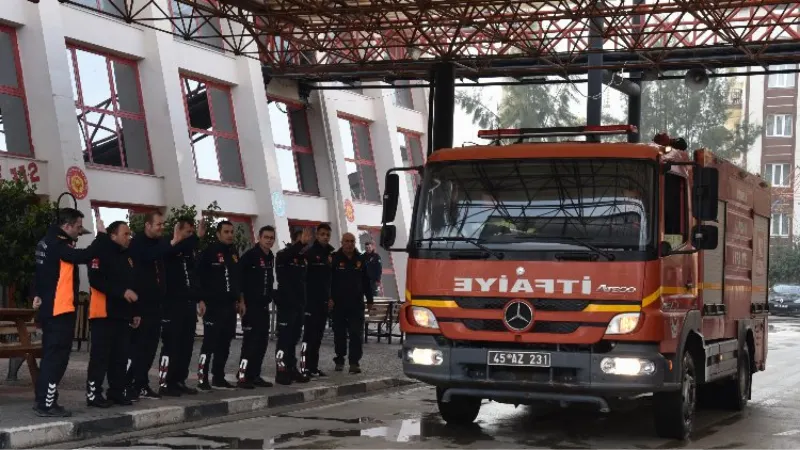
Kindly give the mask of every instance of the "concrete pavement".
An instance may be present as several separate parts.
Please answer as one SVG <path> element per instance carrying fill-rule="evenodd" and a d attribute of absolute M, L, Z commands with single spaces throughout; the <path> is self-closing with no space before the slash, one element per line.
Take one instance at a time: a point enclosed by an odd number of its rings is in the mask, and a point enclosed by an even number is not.
<path fill-rule="evenodd" d="M 64 419 L 48 419 L 36 417 L 32 411 L 33 390 L 26 366 L 21 367 L 18 382 L 0 381 L 0 448 L 19 448 L 49 445 L 180 423 L 305 403 L 324 399 L 347 398 L 353 395 L 376 391 L 411 383 L 402 376 L 401 363 L 397 355 L 399 344 L 375 343 L 374 337 L 365 347 L 365 355 L 361 365 L 363 373 L 359 375 L 333 372 L 332 340 L 327 336 L 321 350 L 321 368 L 330 376 L 310 383 L 251 390 L 218 390 L 193 396 L 155 400 L 142 400 L 131 406 L 106 409 L 87 408 L 85 404 L 85 379 L 88 362 L 88 350 L 73 352 L 66 376 L 60 387 L 60 404 L 73 411 L 73 417 Z M 231 354 L 226 368 L 229 381 L 233 381 L 238 364 L 241 339 L 232 344 Z M 274 341 L 271 341 L 264 367 L 264 377 L 271 380 L 274 376 Z M 200 341 L 196 343 L 191 370 L 192 375 L 196 367 Z M 157 386 L 157 367 L 150 371 L 152 388 Z M 0 373 L 6 374 L 8 361 L 0 361 Z"/>
<path fill-rule="evenodd" d="M 313 448 L 317 449 L 338 448 L 622 448 L 649 449 L 676 448 L 800 448 L 800 373 L 794 365 L 800 355 L 800 319 L 773 319 L 770 329 L 767 371 L 755 374 L 752 401 L 743 413 L 701 409 L 691 442 L 686 443 L 656 438 L 652 422 L 652 408 L 648 399 L 632 402 L 606 415 L 586 407 L 561 408 L 552 406 L 522 407 L 485 403 L 476 424 L 466 428 L 455 428 L 444 425 L 437 413 L 433 388 L 418 385 L 397 393 L 341 402 L 257 418 L 197 428 L 167 435 L 113 442 L 93 448 L 114 448 L 134 446 L 142 448 Z"/>

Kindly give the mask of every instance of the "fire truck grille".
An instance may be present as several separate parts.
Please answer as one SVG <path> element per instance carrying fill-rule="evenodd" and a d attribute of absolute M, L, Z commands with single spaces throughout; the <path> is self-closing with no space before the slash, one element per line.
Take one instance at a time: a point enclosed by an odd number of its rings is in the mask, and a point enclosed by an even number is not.
<path fill-rule="evenodd" d="M 536 310 L 549 311 L 575 312 L 584 310 L 589 304 L 590 300 L 558 299 L 528 299 Z M 462 298 L 455 300 L 459 307 L 466 309 L 494 309 L 496 310 L 503 309 L 511 299 L 505 298 Z"/>
<path fill-rule="evenodd" d="M 569 334 L 575 332 L 583 324 L 580 322 L 536 322 L 530 332 L 537 333 Z M 462 323 L 469 329 L 475 331 L 509 332 L 501 320 L 487 319 L 462 319 Z"/>

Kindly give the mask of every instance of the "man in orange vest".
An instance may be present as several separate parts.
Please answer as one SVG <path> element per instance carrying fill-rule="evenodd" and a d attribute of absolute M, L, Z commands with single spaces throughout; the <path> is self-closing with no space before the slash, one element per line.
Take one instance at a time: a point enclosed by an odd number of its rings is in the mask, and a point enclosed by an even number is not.
<path fill-rule="evenodd" d="M 96 244 L 107 238 L 102 221 L 97 217 L 98 238 L 86 249 L 75 249 L 77 238 L 86 232 L 83 226 L 84 213 L 72 208 L 63 208 L 58 211 L 57 223 L 49 228 L 46 236 L 37 244 L 35 256 L 36 266 L 34 287 L 35 305 L 39 308 L 38 319 L 41 325 L 43 354 L 41 360 L 41 369 L 36 385 L 36 403 L 33 410 L 39 417 L 69 417 L 72 413 L 58 404 L 58 386 L 67 368 L 73 339 L 76 319 L 75 304 L 79 290 L 79 275 L 77 265 L 91 262 Z"/>

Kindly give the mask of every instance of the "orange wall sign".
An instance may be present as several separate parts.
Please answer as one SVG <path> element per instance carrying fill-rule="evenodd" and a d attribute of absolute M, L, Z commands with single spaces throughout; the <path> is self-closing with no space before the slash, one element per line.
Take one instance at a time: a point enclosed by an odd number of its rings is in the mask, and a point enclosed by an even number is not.
<path fill-rule="evenodd" d="M 351 200 L 350 199 L 346 199 L 344 203 L 345 216 L 346 216 L 347 221 L 351 223 L 355 221 L 354 206 Z"/>
<path fill-rule="evenodd" d="M 66 181 L 69 192 L 79 200 L 84 199 L 88 193 L 88 180 L 84 172 L 80 168 L 73 166 L 66 171 Z"/>

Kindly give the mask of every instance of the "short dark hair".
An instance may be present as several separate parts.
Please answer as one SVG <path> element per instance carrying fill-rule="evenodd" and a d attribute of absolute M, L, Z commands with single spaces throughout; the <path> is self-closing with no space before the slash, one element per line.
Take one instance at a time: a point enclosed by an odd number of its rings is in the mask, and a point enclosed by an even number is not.
<path fill-rule="evenodd" d="M 276 231 L 274 227 L 270 225 L 268 225 L 261 227 L 259 230 L 258 236 L 260 237 L 266 232 L 271 232 L 276 235 Z"/>
<path fill-rule="evenodd" d="M 122 225 L 126 225 L 128 224 L 124 221 L 115 221 L 106 227 L 106 232 L 109 234 L 116 234 L 119 230 L 119 229 Z"/>
<path fill-rule="evenodd" d="M 189 225 L 193 227 L 195 226 L 195 221 L 193 218 L 184 216 L 185 217 L 179 217 L 177 221 L 177 224 L 178 222 L 180 228 L 182 228 L 186 225 Z"/>
<path fill-rule="evenodd" d="M 58 226 L 73 225 L 79 220 L 85 218 L 84 214 L 80 211 L 76 209 L 72 208 L 60 208 L 58 211 Z"/>
<path fill-rule="evenodd" d="M 325 223 L 322 223 L 317 226 L 317 230 L 326 230 L 330 232 L 332 232 L 331 226 L 329 224 Z"/>
<path fill-rule="evenodd" d="M 291 232 L 291 241 L 293 242 L 299 239 L 301 236 L 303 232 L 303 230 L 301 229 L 296 229 Z"/>
<path fill-rule="evenodd" d="M 151 211 L 144 214 L 144 220 L 146 224 L 153 224 L 156 217 L 163 217 L 163 214 L 159 211 Z"/>
<path fill-rule="evenodd" d="M 216 227 L 216 231 L 217 233 L 221 232 L 222 228 L 227 225 L 229 225 L 233 227 L 233 223 L 227 220 L 223 220 L 218 223 Z"/>

